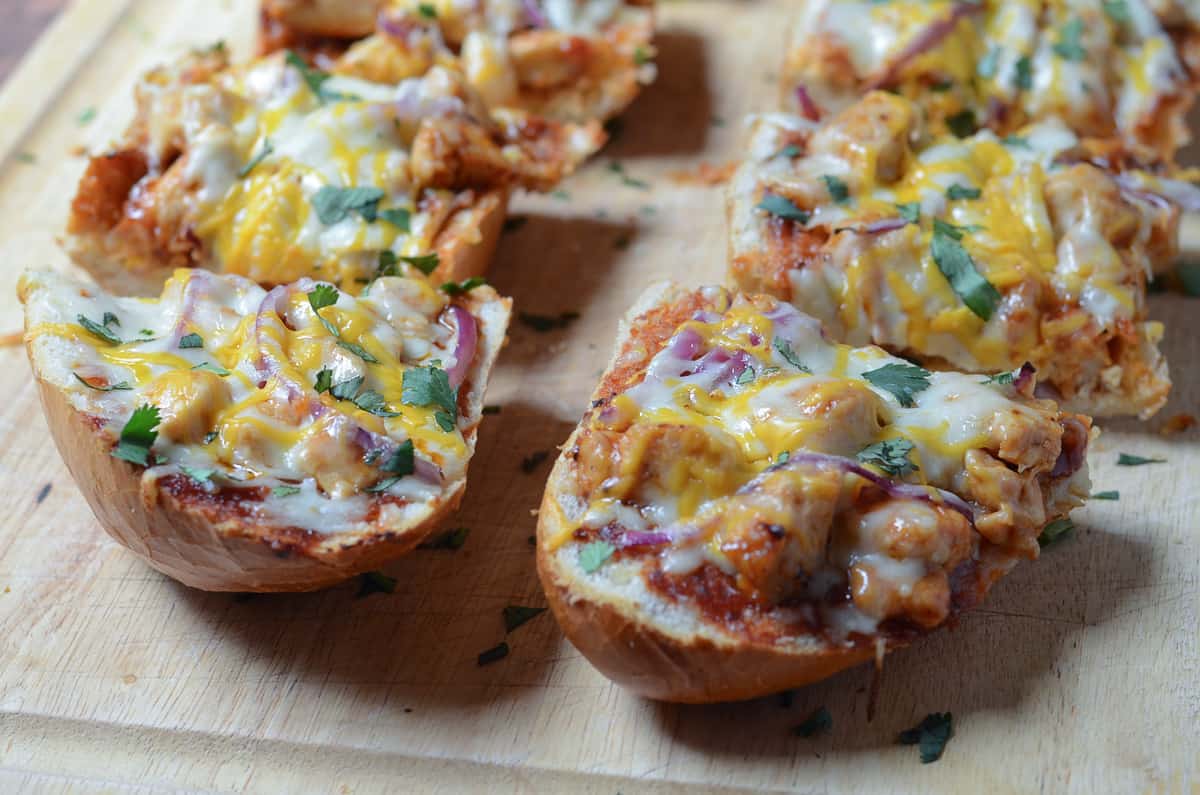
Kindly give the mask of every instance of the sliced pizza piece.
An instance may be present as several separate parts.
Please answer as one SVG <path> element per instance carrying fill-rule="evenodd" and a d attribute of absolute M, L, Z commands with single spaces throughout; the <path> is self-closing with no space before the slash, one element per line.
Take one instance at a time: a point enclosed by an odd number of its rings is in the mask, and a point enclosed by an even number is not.
<path fill-rule="evenodd" d="M 380 82 L 395 82 L 421 74 L 438 64 L 460 70 L 494 112 L 528 114 L 569 121 L 607 120 L 624 110 L 656 73 L 652 62 L 653 0 L 484 0 L 470 4 L 448 0 L 323 0 L 319 2 L 268 1 L 262 48 L 286 46 L 315 35 L 321 43 L 353 27 L 352 37 L 359 38 L 331 68 L 340 73 Z"/>
<path fill-rule="evenodd" d="M 1146 284 L 1153 271 L 1173 261 L 1180 209 L 1152 190 L 1161 177 L 1108 171 L 1128 164 L 1120 148 L 1090 149 L 1058 121 L 1039 122 L 1002 139 L 987 130 L 965 138 L 926 135 L 912 102 L 885 92 L 873 92 L 821 126 L 799 117 L 769 115 L 755 122 L 748 159 L 730 183 L 731 280 L 745 291 L 770 293 L 819 318 L 836 338 L 859 346 L 871 342 L 932 367 L 1003 373 L 1030 361 L 1038 371 L 1039 387 L 1072 409 L 1092 414 L 1151 416 L 1165 402 L 1170 386 L 1166 364 L 1157 347 L 1163 326 L 1147 319 Z"/>
<path fill-rule="evenodd" d="M 311 278 L 266 290 L 241 277 L 180 268 L 157 299 L 120 298 L 51 272 L 30 272 L 20 280 L 19 295 L 26 308 L 26 342 L 50 430 L 68 468 L 104 530 L 156 569 L 192 587 L 229 591 L 295 591 L 325 587 L 396 558 L 419 544 L 461 500 L 475 443 L 486 382 L 504 338 L 511 304 L 485 285 L 450 295 L 419 278 L 382 277 L 370 283 L 357 298 Z"/>
<path fill-rule="evenodd" d="M 970 132 L 982 125 L 1004 135 L 1034 120 L 1059 117 L 1082 137 L 1121 137 L 1128 143 L 1151 147 L 1168 159 L 1190 138 L 1184 118 L 1194 96 L 1198 74 L 1191 71 L 1197 22 L 1180 9 L 1189 4 L 1138 0 L 1063 2 L 1056 0 L 1021 0 L 1017 2 L 949 0 L 894 0 L 882 3 L 865 0 L 807 0 L 797 18 L 786 57 L 783 82 L 785 109 L 815 119 L 841 111 L 871 89 L 893 90 L 916 101 L 941 129 Z"/>
<path fill-rule="evenodd" d="M 516 186 L 547 190 L 601 144 L 604 135 L 597 124 L 578 126 L 544 122 L 499 127 L 491 123 L 473 91 L 452 71 L 435 67 L 417 78 L 386 85 L 317 71 L 292 53 L 282 53 L 236 67 L 229 66 L 223 49 L 194 54 L 174 67 L 152 71 L 137 88 L 138 114 L 122 141 L 112 151 L 91 159 L 73 202 L 65 242 L 70 255 L 104 285 L 120 291 L 154 294 L 176 267 L 199 267 L 246 276 L 263 284 L 285 284 L 305 276 L 327 280 L 350 292 L 380 273 L 429 272 L 437 283 L 477 276 L 486 268 L 501 228 L 509 191 Z"/>
<path fill-rule="evenodd" d="M 857 348 L 827 340 L 818 321 L 773 298 L 662 284 L 650 289 L 628 314 L 619 331 L 616 355 L 593 396 L 592 407 L 566 444 L 551 476 L 539 513 L 537 566 L 550 603 L 567 636 L 604 675 L 642 695 L 670 701 L 705 702 L 749 698 L 809 683 L 913 641 L 977 603 L 1019 560 L 1038 557 L 1040 532 L 1050 522 L 1061 522 L 1089 494 L 1085 458 L 1091 421 L 1033 397 L 1029 368 L 1001 378 L 926 370 L 873 346 Z"/>

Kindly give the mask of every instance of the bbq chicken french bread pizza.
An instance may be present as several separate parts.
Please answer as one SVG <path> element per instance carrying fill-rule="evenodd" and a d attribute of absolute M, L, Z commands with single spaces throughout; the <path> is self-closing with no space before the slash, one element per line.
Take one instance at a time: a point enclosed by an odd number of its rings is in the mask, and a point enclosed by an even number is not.
<path fill-rule="evenodd" d="M 489 373 L 504 338 L 511 304 L 486 286 L 444 292 L 422 278 L 383 277 L 373 281 L 355 298 L 325 282 L 304 279 L 267 290 L 242 277 L 180 268 L 157 299 L 121 298 L 52 272 L 29 271 L 18 285 L 26 313 L 26 342 L 48 423 L 60 453 L 99 521 L 112 536 L 156 569 L 192 587 L 223 591 L 295 591 L 321 588 L 379 566 L 418 545 L 462 499 Z"/>
<path fill-rule="evenodd" d="M 980 601 L 994 583 L 1022 559 L 1037 558 L 1040 531 L 1079 504 L 1089 491 L 1085 460 L 1091 421 L 1033 397 L 1031 368 L 999 377 L 929 371 L 872 346 L 856 348 L 827 340 L 818 321 L 775 298 L 664 284 L 649 288 L 621 324 L 615 356 L 593 396 L 592 407 L 562 449 L 540 507 L 537 542 L 538 569 L 551 606 L 569 639 L 607 677 L 645 696 L 668 701 L 705 702 L 748 698 L 813 682 L 912 641 Z"/>
<path fill-rule="evenodd" d="M 320 72 L 289 51 L 231 67 L 224 48 L 213 48 L 149 73 L 137 86 L 137 117 L 114 150 L 90 159 L 72 205 L 65 242 L 69 255 L 107 288 L 153 296 L 177 267 L 198 267 L 246 276 L 263 285 L 287 284 L 303 277 L 324 279 L 351 293 L 380 273 L 394 273 L 402 262 L 419 268 L 440 283 L 480 276 L 487 266 L 502 227 L 509 192 L 515 187 L 547 190 L 604 141 L 599 124 L 567 125 L 516 115 L 503 127 L 496 124 L 458 72 L 437 67 L 392 85 Z"/>
<path fill-rule="evenodd" d="M 1082 137 L 1120 137 L 1130 144 L 1151 147 L 1168 160 L 1190 138 L 1185 120 L 1200 77 L 1200 4 L 1190 0 L 927 0 L 804 0 L 799 6 L 783 70 L 784 109 L 816 120 L 840 111 L 874 88 L 894 91 L 917 102 L 940 130 L 988 128 L 1004 136 L 1032 121 L 1058 117 Z"/>
<path fill-rule="evenodd" d="M 501 121 L 513 109 L 563 121 L 608 120 L 623 111 L 655 76 L 651 45 L 654 29 L 653 0 L 336 0 L 265 0 L 262 47 L 265 51 L 312 42 L 315 53 L 329 52 L 334 37 L 357 38 L 331 66 L 334 71 L 380 82 L 394 82 L 423 72 L 436 64 L 459 70 Z"/>
<path fill-rule="evenodd" d="M 1148 317 L 1146 285 L 1153 273 L 1174 262 L 1181 208 L 1168 197 L 1195 189 L 1129 160 L 1123 147 L 1083 141 L 1058 121 L 1038 122 L 1001 139 L 988 129 L 966 137 L 929 132 L 913 102 L 885 92 L 873 92 L 820 125 L 797 116 L 770 113 L 753 123 L 748 158 L 729 184 L 730 280 L 745 292 L 768 292 L 819 318 L 835 338 L 856 345 L 873 343 L 932 367 L 1002 374 L 1030 361 L 1038 371 L 1038 388 L 1074 410 L 1094 415 L 1132 414 L 1147 418 L 1165 403 L 1170 387 L 1166 361 L 1157 347 L 1164 328 Z"/>

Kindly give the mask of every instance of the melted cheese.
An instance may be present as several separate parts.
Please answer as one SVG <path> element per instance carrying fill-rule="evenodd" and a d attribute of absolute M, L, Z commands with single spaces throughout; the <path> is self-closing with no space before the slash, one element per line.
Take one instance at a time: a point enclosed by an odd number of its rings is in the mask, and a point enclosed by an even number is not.
<path fill-rule="evenodd" d="M 26 275 L 28 339 L 41 376 L 65 394 L 77 410 L 101 420 L 103 433 L 113 441 L 138 405 L 157 405 L 161 418 L 148 476 L 157 477 L 213 469 L 214 477 L 199 481 L 204 489 L 261 487 L 270 490 L 262 501 L 246 503 L 265 520 L 320 532 L 364 521 L 374 499 L 366 490 L 378 488 L 407 501 L 389 510 L 414 515 L 434 508 L 442 482 L 462 478 L 470 450 L 456 422 L 448 432 L 437 421 L 437 407 L 405 402 L 404 374 L 415 367 L 455 367 L 454 332 L 440 321 L 447 298 L 422 279 L 383 278 L 356 299 L 341 292 L 336 303 L 314 314 L 307 295 L 317 284 L 310 281 L 268 293 L 247 279 L 182 269 L 167 283 L 159 301 L 94 294 L 53 273 Z M 369 404 L 313 391 L 319 374 L 326 369 L 334 385 L 362 378 L 356 397 L 371 391 L 381 396 L 382 411 Z M 412 441 L 417 470 L 388 484 L 389 473 L 380 468 L 398 445 Z M 113 345 L 82 327 L 78 316 L 101 322 L 109 314 L 108 328 L 123 341 Z M 339 340 L 365 350 L 373 362 L 338 344 Z M 81 378 L 95 387 L 122 384 L 129 387 L 104 391 L 79 383 Z M 199 335 L 198 344 L 180 347 L 185 335 Z M 337 329 L 336 338 L 320 319 Z"/>

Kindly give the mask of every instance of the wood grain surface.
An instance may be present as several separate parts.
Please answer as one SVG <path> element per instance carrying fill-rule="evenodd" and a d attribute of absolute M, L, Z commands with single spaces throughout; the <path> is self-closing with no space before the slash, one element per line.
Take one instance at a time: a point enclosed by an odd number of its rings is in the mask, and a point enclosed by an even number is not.
<path fill-rule="evenodd" d="M 1178 383 L 1171 402 L 1155 421 L 1108 423 L 1091 456 L 1096 491 L 1120 489 L 1120 502 L 1096 502 L 1077 514 L 1077 534 L 1016 571 L 957 626 L 887 659 L 875 719 L 866 718 L 871 671 L 859 668 L 788 696 L 714 707 L 680 707 L 641 701 L 608 684 L 566 643 L 548 613 L 505 635 L 501 612 L 506 605 L 543 606 L 529 539 L 549 460 L 578 418 L 607 357 L 619 315 L 648 281 L 670 275 L 693 283 L 723 278 L 725 241 L 721 189 L 679 175 L 737 158 L 744 114 L 772 108 L 788 0 L 677 0 L 663 3 L 659 79 L 626 115 L 615 143 L 555 196 L 519 198 L 514 211 L 521 222 L 502 242 L 491 280 L 527 314 L 580 313 L 565 330 L 542 334 L 516 321 L 487 401 L 503 408 L 484 422 L 466 500 L 451 524 L 471 529 L 461 550 L 419 550 L 390 569 L 396 593 L 358 598 L 357 582 L 314 595 L 243 597 L 195 592 L 161 577 L 108 539 L 94 521 L 49 440 L 22 350 L 0 347 L 0 759 L 0 791 L 75 792 L 210 790 L 236 792 L 698 792 L 745 789 L 867 793 L 1066 792 L 1200 793 L 1200 431 L 1161 436 L 1167 417 L 1199 409 L 1200 300 L 1154 295 L 1151 311 L 1168 324 L 1165 345 Z M 0 332 L 20 329 L 14 284 L 24 266 L 69 267 L 55 240 L 83 161 L 71 151 L 103 148 L 130 118 L 132 81 L 151 64 L 220 37 L 248 52 L 255 0 L 87 0 L 59 15 L 0 97 Z M 940 763 L 921 765 L 915 748 L 895 745 L 895 735 L 933 711 L 952 711 L 956 733 Z M 790 730 L 821 705 L 834 716 L 830 734 L 803 740 Z M 1118 450 L 1166 458 L 1168 464 L 1117 469 Z M 476 656 L 505 639 L 509 657 L 481 667 Z M 631 187 L 608 168 L 614 159 L 650 189 Z"/>

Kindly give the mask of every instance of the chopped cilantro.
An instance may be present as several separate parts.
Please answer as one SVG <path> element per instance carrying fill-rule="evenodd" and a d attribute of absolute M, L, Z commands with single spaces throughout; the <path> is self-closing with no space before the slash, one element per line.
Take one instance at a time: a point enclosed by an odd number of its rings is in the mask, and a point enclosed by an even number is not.
<path fill-rule="evenodd" d="M 1117 501 L 1120 499 L 1120 492 L 1116 490 L 1110 490 L 1096 493 L 1091 495 L 1090 499 L 1096 500 Z"/>
<path fill-rule="evenodd" d="M 204 361 L 192 367 L 191 370 L 201 370 L 211 372 L 219 376 L 224 377 L 232 374 L 229 370 L 225 368 L 207 361 Z"/>
<path fill-rule="evenodd" d="M 477 287 L 485 286 L 488 281 L 481 276 L 473 276 L 468 279 L 461 281 L 449 281 L 445 283 L 439 288 L 447 295 L 461 295 L 464 293 L 468 293 Z"/>
<path fill-rule="evenodd" d="M 202 483 L 210 481 L 216 470 L 211 468 L 196 469 L 182 464 L 178 468 L 187 476 L 198 483 Z"/>
<path fill-rule="evenodd" d="M 339 293 L 337 289 L 331 285 L 327 284 L 318 284 L 314 289 L 307 293 L 308 300 L 310 305 L 315 312 L 323 308 L 336 304 L 339 298 Z"/>
<path fill-rule="evenodd" d="M 363 376 L 357 376 L 344 381 L 339 382 L 329 387 L 329 394 L 335 398 L 341 400 L 354 400 L 365 379 Z M 318 382 L 322 376 L 318 373 Z"/>
<path fill-rule="evenodd" d="M 112 452 L 113 457 L 143 466 L 150 466 L 150 450 L 157 436 L 157 428 L 160 422 L 159 408 L 151 405 L 142 405 L 135 410 L 121 431 L 117 445 Z"/>
<path fill-rule="evenodd" d="M 354 187 L 346 188 L 324 185 L 311 198 L 311 203 L 323 225 L 334 225 L 346 219 L 352 212 L 357 212 L 365 221 L 374 222 L 378 216 L 378 204 L 386 195 L 382 189 L 375 187 Z"/>
<path fill-rule="evenodd" d="M 1022 90 L 1030 90 L 1032 87 L 1032 67 L 1030 57 L 1024 54 L 1015 62 L 1014 82 L 1015 88 Z"/>
<path fill-rule="evenodd" d="M 863 373 L 863 378 L 873 385 L 894 395 L 902 407 L 909 408 L 915 406 L 914 396 L 929 387 L 930 372 L 920 367 L 907 363 L 889 363 L 879 368 Z"/>
<path fill-rule="evenodd" d="M 380 252 L 375 278 L 379 278 L 387 276 L 397 276 L 401 274 L 398 267 L 398 259 L 393 251 L 385 249 Z"/>
<path fill-rule="evenodd" d="M 118 317 L 114 313 L 106 311 L 102 317 L 102 324 L 105 326 L 115 325 L 119 327 L 121 324 Z"/>
<path fill-rule="evenodd" d="M 181 349 L 186 349 L 203 348 L 203 340 L 200 334 L 194 332 L 185 335 L 180 338 L 177 346 Z"/>
<path fill-rule="evenodd" d="M 1002 139 L 1002 143 L 1006 146 L 1017 148 L 1030 149 L 1031 147 L 1027 138 L 1013 134 L 1007 136 Z"/>
<path fill-rule="evenodd" d="M 435 406 L 451 413 L 457 413 L 457 399 L 456 390 L 451 389 L 446 371 L 436 366 L 412 368 L 404 371 L 402 378 L 402 402 L 408 405 L 419 406 Z"/>
<path fill-rule="evenodd" d="M 430 19 L 437 19 L 437 13 L 436 9 L 432 4 L 426 3 L 420 3 L 418 6 L 418 11 L 421 16 Z"/>
<path fill-rule="evenodd" d="M 120 390 L 132 390 L 133 388 L 127 381 L 123 381 L 103 386 L 97 386 L 84 378 L 73 372 L 74 377 L 81 383 L 94 390 L 105 392 Z"/>
<path fill-rule="evenodd" d="M 397 582 L 395 578 L 378 571 L 372 571 L 361 574 L 359 590 L 355 597 L 357 599 L 364 598 L 376 593 L 390 594 L 394 593 Z"/>
<path fill-rule="evenodd" d="M 594 541 L 585 545 L 579 552 L 579 564 L 585 573 L 594 573 L 610 558 L 615 551 L 615 547 L 610 543 L 603 541 Z"/>
<path fill-rule="evenodd" d="M 1120 453 L 1118 458 L 1117 465 L 1122 466 L 1136 466 L 1160 463 L 1166 463 L 1166 459 L 1156 458 L 1149 458 L 1131 454 L 1124 453 Z"/>
<path fill-rule="evenodd" d="M 977 65 L 976 71 L 979 76 L 989 80 L 996 75 L 998 63 L 1001 52 L 1001 48 L 993 48 L 987 52 Z"/>
<path fill-rule="evenodd" d="M 800 724 L 792 729 L 792 733 L 803 738 L 808 738 L 830 730 L 833 724 L 832 716 L 825 706 L 821 706 L 811 714 Z"/>
<path fill-rule="evenodd" d="M 510 605 L 503 608 L 502 614 L 504 620 L 506 633 L 510 633 L 514 630 L 538 615 L 546 611 L 546 607 L 531 607 Z"/>
<path fill-rule="evenodd" d="M 390 474 L 402 477 L 412 474 L 415 470 L 415 449 L 412 440 L 408 439 L 396 448 L 380 468 Z"/>
<path fill-rule="evenodd" d="M 982 192 L 977 188 L 970 187 L 957 184 L 953 184 L 946 192 L 946 197 L 951 200 L 971 200 L 980 198 Z"/>
<path fill-rule="evenodd" d="M 1102 0 L 1102 6 L 1105 13 L 1114 23 L 1121 24 L 1129 22 L 1131 18 L 1128 6 L 1126 0 Z"/>
<path fill-rule="evenodd" d="M 1082 45 L 1081 40 L 1084 27 L 1082 18 L 1074 17 L 1061 29 L 1058 41 L 1053 44 L 1052 49 L 1060 57 L 1065 60 L 1077 62 L 1084 60 L 1087 54 Z"/>
<path fill-rule="evenodd" d="M 918 745 L 922 764 L 928 764 L 940 759 L 949 740 L 953 736 L 952 713 L 930 713 L 916 726 L 901 733 L 898 738 L 898 742 L 903 745 Z"/>
<path fill-rule="evenodd" d="M 920 204 L 917 202 L 910 202 L 895 205 L 900 217 L 908 223 L 919 224 L 920 218 Z"/>
<path fill-rule="evenodd" d="M 1074 528 L 1073 522 L 1068 518 L 1062 518 L 1053 521 L 1044 526 L 1041 533 L 1038 538 L 1039 547 L 1045 547 L 1063 540 L 1073 532 Z"/>
<path fill-rule="evenodd" d="M 477 663 L 480 667 L 504 658 L 509 654 L 509 648 L 506 642 L 501 642 L 496 646 L 482 652 L 478 655 Z"/>
<path fill-rule="evenodd" d="M 775 349 L 787 363 L 791 365 L 801 372 L 810 373 L 812 372 L 799 358 L 787 340 L 781 337 L 775 337 L 772 344 Z"/>
<path fill-rule="evenodd" d="M 617 161 L 611 161 L 608 166 L 608 170 L 619 176 L 624 185 L 642 190 L 646 190 L 650 188 L 649 183 L 643 180 L 637 179 L 630 176 L 626 173 L 622 164 Z"/>
<path fill-rule="evenodd" d="M 751 367 L 747 367 L 735 378 L 735 383 L 739 385 L 744 385 L 753 383 L 756 377 L 755 370 Z"/>
<path fill-rule="evenodd" d="M 847 202 L 849 198 L 849 190 L 845 182 L 836 176 L 826 174 L 821 177 L 832 199 L 838 204 L 843 204 Z"/>
<path fill-rule="evenodd" d="M 902 438 L 885 440 L 869 446 L 860 451 L 856 457 L 861 462 L 874 465 L 895 477 L 902 477 L 920 468 L 910 460 L 910 454 L 914 448 L 914 444 L 910 440 Z"/>
<path fill-rule="evenodd" d="M 778 456 L 776 460 L 776 465 L 780 465 L 785 464 L 790 460 L 790 451 L 782 451 Z"/>
<path fill-rule="evenodd" d="M 122 341 L 118 336 L 109 329 L 107 323 L 96 323 L 80 313 L 77 317 L 77 322 L 86 330 L 93 335 L 113 345 L 120 345 Z M 107 312 L 104 319 L 108 319 Z"/>
<path fill-rule="evenodd" d="M 340 347 L 350 352 L 369 363 L 379 363 L 379 360 L 373 355 L 367 351 L 360 345 L 339 339 L 336 344 Z"/>
<path fill-rule="evenodd" d="M 97 115 L 97 111 L 95 107 L 87 107 L 77 116 L 76 121 L 79 126 L 85 126 L 94 120 Z"/>
<path fill-rule="evenodd" d="M 413 266 L 426 275 L 431 274 L 438 266 L 440 262 L 439 256 L 435 251 L 429 254 L 410 256 L 400 256 L 398 259 Z"/>
<path fill-rule="evenodd" d="M 766 194 L 757 206 L 757 208 L 777 217 L 787 220 L 794 221 L 803 225 L 808 223 L 811 214 L 802 210 L 787 198 L 774 194 Z"/>
<path fill-rule="evenodd" d="M 407 234 L 410 230 L 411 211 L 404 208 L 390 208 L 378 211 L 378 218 L 398 228 Z"/>
<path fill-rule="evenodd" d="M 397 412 L 393 412 L 387 408 L 386 400 L 382 394 L 373 390 L 368 389 L 354 397 L 352 401 L 358 408 L 368 413 L 381 417 L 395 417 L 400 416 Z"/>
<path fill-rule="evenodd" d="M 985 321 L 990 319 L 1002 295 L 976 268 L 974 261 L 959 240 L 961 233 L 949 234 L 935 222 L 931 247 L 932 257 L 954 291 L 972 312 Z"/>
<path fill-rule="evenodd" d="M 959 138 L 965 138 L 975 133 L 977 126 L 975 115 L 971 109 L 966 109 L 950 116 L 946 120 L 946 125 L 955 136 Z"/>
<path fill-rule="evenodd" d="M 273 145 L 269 138 L 264 139 L 262 149 L 256 154 L 239 170 L 237 176 L 240 178 L 244 178 L 250 174 L 259 164 L 274 152 Z"/>
<path fill-rule="evenodd" d="M 1015 378 L 1015 371 L 1007 371 L 989 376 L 979 383 L 983 384 L 1013 385 Z"/>
<path fill-rule="evenodd" d="M 293 496 L 300 493 L 301 491 L 300 487 L 289 485 L 280 485 L 273 488 L 271 491 L 272 496 L 279 497 L 284 497 Z"/>
<path fill-rule="evenodd" d="M 801 155 L 801 150 L 799 146 L 795 144 L 788 144 L 775 153 L 772 157 L 784 157 L 789 159 L 793 159 Z"/>
<path fill-rule="evenodd" d="M 330 79 L 331 75 L 318 69 L 311 67 L 298 55 L 294 51 L 288 50 L 285 55 L 285 62 L 299 71 L 303 80 L 322 105 L 328 101 L 349 100 L 354 100 L 358 97 L 329 90 L 324 87 L 325 82 Z"/>
<path fill-rule="evenodd" d="M 470 533 L 470 529 L 466 527 L 458 527 L 441 533 L 429 540 L 420 544 L 417 548 L 426 549 L 437 549 L 456 550 L 461 548 L 465 543 Z"/>
<path fill-rule="evenodd" d="M 639 46 L 634 49 L 633 59 L 635 64 L 640 66 L 650 62 L 651 56 L 646 48 Z"/>
<path fill-rule="evenodd" d="M 319 394 L 330 390 L 332 386 L 332 371 L 328 368 L 322 368 L 317 374 L 314 384 L 315 391 Z"/>

